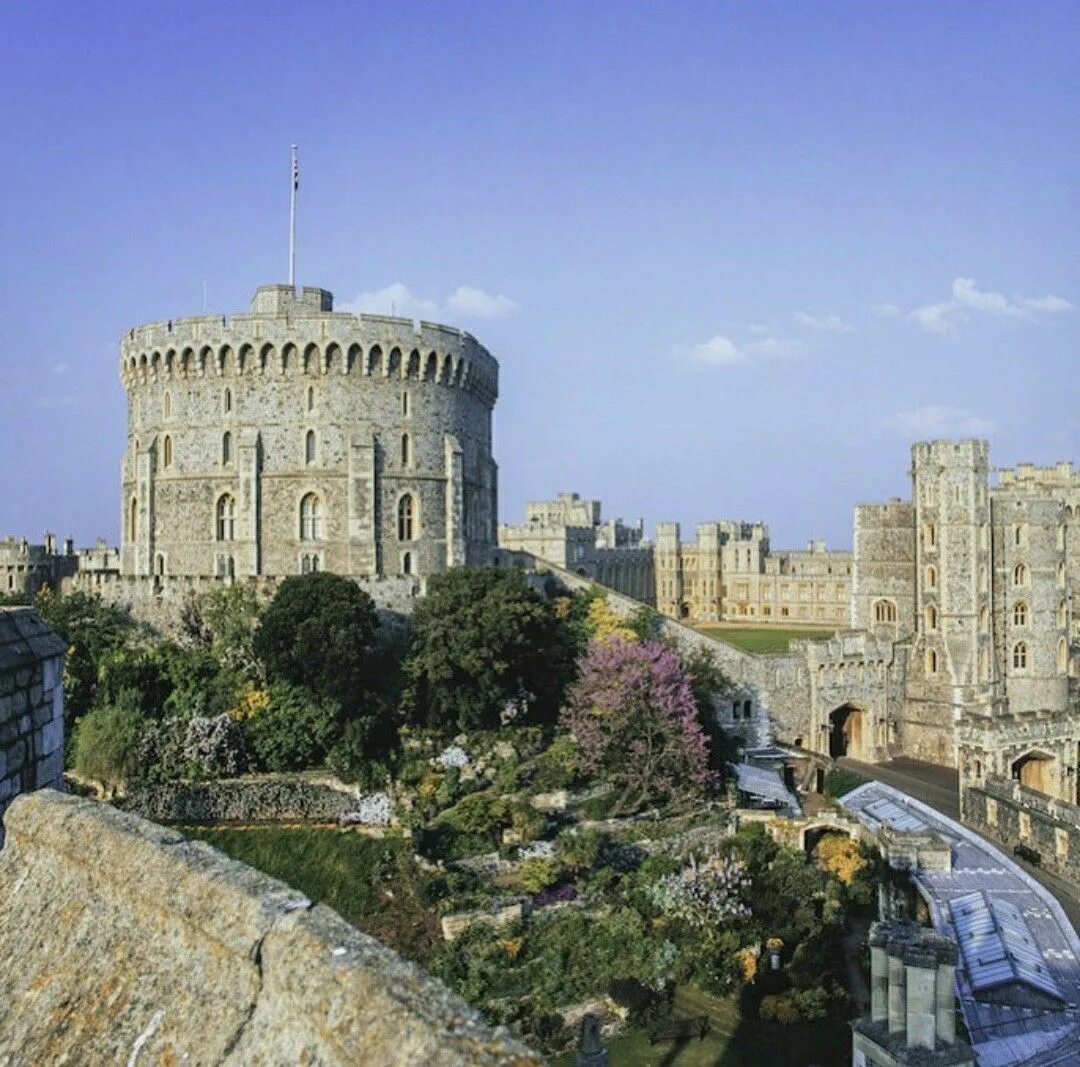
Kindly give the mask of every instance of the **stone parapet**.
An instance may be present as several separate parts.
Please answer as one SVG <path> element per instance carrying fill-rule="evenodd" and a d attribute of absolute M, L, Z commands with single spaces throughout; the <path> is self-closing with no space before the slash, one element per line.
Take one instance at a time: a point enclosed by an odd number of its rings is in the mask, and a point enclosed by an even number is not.
<path fill-rule="evenodd" d="M 8 843 L 0 853 L 0 1059 L 26 1063 L 158 1063 L 227 1064 L 286 1063 L 412 1065 L 538 1065 L 543 1061 L 505 1032 L 487 1027 L 475 1011 L 418 968 L 290 888 L 177 833 L 95 802 L 44 790 L 18 799 L 7 814 Z"/>

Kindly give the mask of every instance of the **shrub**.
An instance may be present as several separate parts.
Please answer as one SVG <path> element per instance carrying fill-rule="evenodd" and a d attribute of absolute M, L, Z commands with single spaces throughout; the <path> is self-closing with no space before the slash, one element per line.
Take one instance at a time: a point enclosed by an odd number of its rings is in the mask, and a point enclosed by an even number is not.
<path fill-rule="evenodd" d="M 834 767 L 826 775 L 824 782 L 824 792 L 826 796 L 837 798 L 841 797 L 869 780 L 855 772 L 846 768 Z"/>
<path fill-rule="evenodd" d="M 833 875 L 845 886 L 850 886 L 859 874 L 870 865 L 856 842 L 845 836 L 836 834 L 825 834 L 814 849 L 814 857 L 826 871 Z"/>
<path fill-rule="evenodd" d="M 285 771 L 307 769 L 321 764 L 338 729 L 340 709 L 334 701 L 319 697 L 307 690 L 291 684 L 279 682 L 269 687 L 267 708 L 243 724 L 250 752 L 257 767 L 267 771 Z"/>
<path fill-rule="evenodd" d="M 558 836 L 556 843 L 556 856 L 565 867 L 574 872 L 587 870 L 595 866 L 600 856 L 603 840 L 600 832 L 590 828 L 564 829 Z"/>
<path fill-rule="evenodd" d="M 538 893 L 553 885 L 559 878 L 559 868 L 556 860 L 543 858 L 534 858 L 526 860 L 520 864 L 515 876 L 517 882 L 524 891 L 533 894 Z"/>
<path fill-rule="evenodd" d="M 572 736 L 564 733 L 557 735 L 549 747 L 537 757 L 531 786 L 537 790 L 545 792 L 569 788 L 576 784 L 580 777 L 579 756 L 578 746 Z"/>
<path fill-rule="evenodd" d="M 211 718 L 196 716 L 188 722 L 185 734 L 183 757 L 187 763 L 196 765 L 203 774 L 213 777 L 222 776 L 234 776 L 246 770 L 246 751 L 243 733 L 237 724 L 226 714 Z"/>
<path fill-rule="evenodd" d="M 74 757 L 76 770 L 83 776 L 102 783 L 107 787 L 114 786 L 133 777 L 138 767 L 139 744 L 145 720 L 138 706 L 138 698 L 134 693 L 123 691 L 116 695 L 116 702 L 97 707 L 80 719 L 76 727 L 74 742 Z"/>

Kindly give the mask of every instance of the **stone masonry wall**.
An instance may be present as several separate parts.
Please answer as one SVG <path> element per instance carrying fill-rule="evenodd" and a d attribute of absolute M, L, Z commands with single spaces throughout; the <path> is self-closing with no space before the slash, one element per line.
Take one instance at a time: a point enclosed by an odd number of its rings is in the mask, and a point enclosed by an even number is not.
<path fill-rule="evenodd" d="M 270 774 L 201 782 L 178 781 L 136 787 L 129 791 L 120 805 L 125 811 L 158 822 L 193 824 L 272 822 L 322 823 L 329 822 L 369 822 L 373 796 L 328 776 Z M 388 822 L 389 803 L 385 807 Z"/>
<path fill-rule="evenodd" d="M 46 790 L 17 799 L 5 816 L 9 839 L 0 853 L 0 1063 L 291 1064 L 467 1067 L 539 1065 L 542 1061 L 505 1032 L 485 1026 L 478 1013 L 413 964 L 283 884 L 175 832 L 95 802 Z"/>
<path fill-rule="evenodd" d="M 66 645 L 43 621 L 36 612 L 28 608 L 1 608 L 0 613 L 0 816 L 17 794 L 44 786 L 59 784 L 63 771 L 64 743 L 63 661 Z M 4 838 L 0 828 L 0 844 Z"/>
<path fill-rule="evenodd" d="M 962 817 L 966 825 L 1011 849 L 1019 844 L 1039 852 L 1041 865 L 1061 875 L 1075 884 L 1080 884 L 1080 807 L 1024 787 L 1020 783 L 996 776 L 989 776 L 983 784 L 968 784 L 961 788 Z"/>

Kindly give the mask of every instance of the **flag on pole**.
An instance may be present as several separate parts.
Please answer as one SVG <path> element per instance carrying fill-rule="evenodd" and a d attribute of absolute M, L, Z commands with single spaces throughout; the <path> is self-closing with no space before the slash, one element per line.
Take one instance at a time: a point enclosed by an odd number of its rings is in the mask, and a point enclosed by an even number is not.
<path fill-rule="evenodd" d="M 297 146 L 293 144 L 292 149 L 292 187 L 294 191 L 299 189 L 299 168 Z"/>

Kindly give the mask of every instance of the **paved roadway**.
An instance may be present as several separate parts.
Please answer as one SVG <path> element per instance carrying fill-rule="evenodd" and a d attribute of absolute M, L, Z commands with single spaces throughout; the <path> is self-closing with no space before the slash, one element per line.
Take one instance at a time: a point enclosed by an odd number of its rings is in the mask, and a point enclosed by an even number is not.
<path fill-rule="evenodd" d="M 883 782 L 919 800 L 951 819 L 960 821 L 958 775 L 957 770 L 908 759 L 897 759 L 881 764 L 869 764 L 843 757 L 838 763 L 867 778 Z M 1080 932 L 1080 887 L 1037 867 L 1033 867 L 1015 856 L 1010 857 L 1052 893 L 1058 901 L 1076 930 Z"/>

